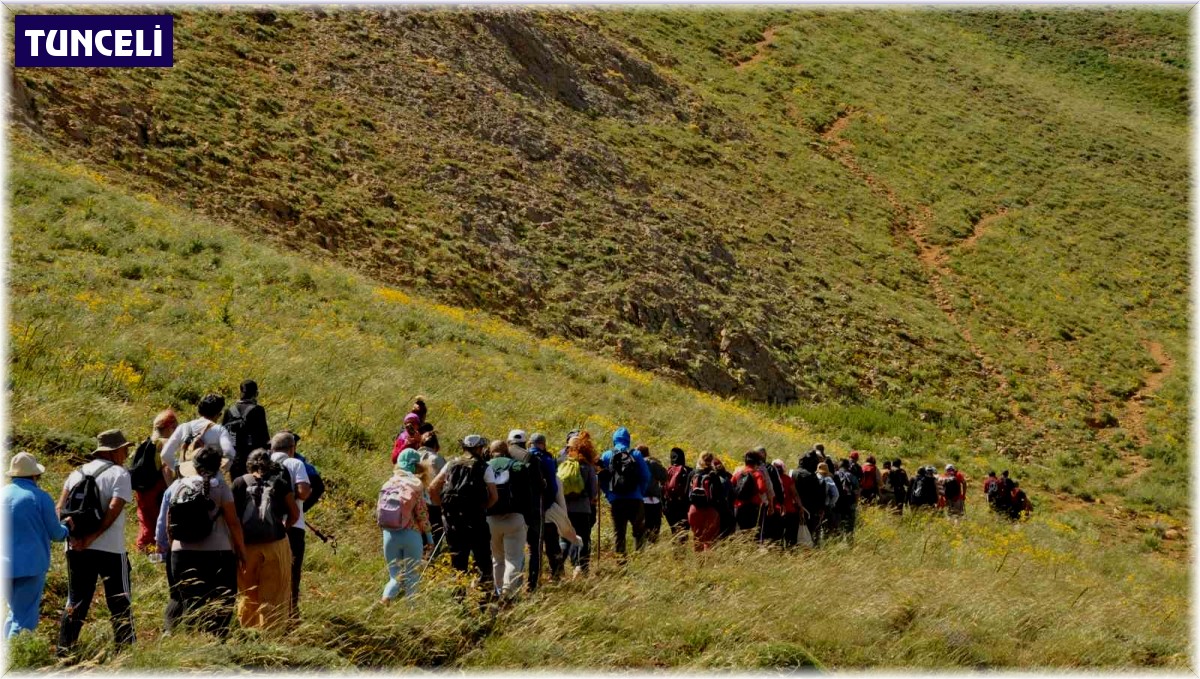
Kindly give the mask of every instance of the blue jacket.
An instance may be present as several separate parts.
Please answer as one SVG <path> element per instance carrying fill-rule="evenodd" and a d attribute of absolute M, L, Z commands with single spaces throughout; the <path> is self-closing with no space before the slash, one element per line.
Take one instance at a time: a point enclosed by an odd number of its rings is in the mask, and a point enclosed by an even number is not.
<path fill-rule="evenodd" d="M 0 499 L 10 523 L 8 539 L 2 561 L 9 569 L 9 578 L 25 577 L 45 574 L 50 568 L 50 541 L 61 542 L 68 536 L 68 529 L 59 521 L 54 501 L 51 496 L 28 478 L 16 478 L 0 490 Z"/>
<path fill-rule="evenodd" d="M 639 451 L 634 450 L 630 453 L 637 463 L 639 478 L 638 488 L 633 492 L 625 494 L 614 494 L 608 486 L 603 488 L 606 497 L 610 504 L 616 499 L 632 499 L 643 500 L 651 482 L 650 468 Z M 603 453 L 600 459 L 600 465 L 603 470 L 610 470 L 611 459 L 616 451 L 629 451 L 631 438 L 628 429 L 621 427 L 613 434 L 613 448 Z"/>
<path fill-rule="evenodd" d="M 556 497 L 558 490 L 558 486 L 557 471 L 558 463 L 550 453 L 544 449 L 537 449 L 530 447 L 527 452 L 538 461 L 542 470 L 542 474 L 548 485 L 547 491 L 548 497 Z M 543 502 L 543 509 L 547 509 L 549 504 L 553 504 L 553 500 L 549 503 Z"/>

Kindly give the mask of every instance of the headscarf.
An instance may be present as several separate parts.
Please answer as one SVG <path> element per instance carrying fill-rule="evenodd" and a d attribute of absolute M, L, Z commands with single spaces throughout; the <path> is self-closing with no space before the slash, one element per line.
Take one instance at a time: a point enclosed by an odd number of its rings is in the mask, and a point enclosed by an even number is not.
<path fill-rule="evenodd" d="M 415 450 L 411 448 L 405 448 L 398 457 L 395 467 L 396 470 L 412 473 L 416 473 L 418 467 L 421 461 L 421 455 Z"/>

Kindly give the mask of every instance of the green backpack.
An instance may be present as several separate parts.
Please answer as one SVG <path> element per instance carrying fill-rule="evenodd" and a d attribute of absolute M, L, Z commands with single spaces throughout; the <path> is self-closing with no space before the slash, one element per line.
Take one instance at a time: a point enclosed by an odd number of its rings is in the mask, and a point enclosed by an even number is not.
<path fill-rule="evenodd" d="M 581 466 L 579 462 L 573 459 L 567 459 L 559 465 L 557 472 L 557 476 L 562 486 L 564 498 L 578 497 L 584 493 L 584 480 Z"/>

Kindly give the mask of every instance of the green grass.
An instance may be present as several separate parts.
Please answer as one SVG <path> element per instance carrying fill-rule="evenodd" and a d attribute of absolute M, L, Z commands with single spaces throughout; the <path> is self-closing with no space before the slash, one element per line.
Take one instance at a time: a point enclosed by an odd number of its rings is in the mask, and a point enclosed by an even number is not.
<path fill-rule="evenodd" d="M 338 535 L 338 551 L 311 540 L 304 575 L 303 622 L 285 641 L 238 630 L 230 643 L 158 634 L 167 589 L 160 568 L 135 556 L 133 576 L 138 643 L 132 652 L 113 656 L 101 603 L 84 631 L 80 653 L 86 666 L 104 669 L 527 668 L 733 669 L 806 667 L 1039 668 L 1187 667 L 1187 561 L 1170 556 L 1158 534 L 1134 535 L 1085 506 L 1058 507 L 1035 491 L 1040 512 L 1019 527 L 994 519 L 974 496 L 962 523 L 895 517 L 867 509 L 854 545 L 837 544 L 813 553 L 782 555 L 728 542 L 707 557 L 659 544 L 620 571 L 613 562 L 611 533 L 605 529 L 595 578 L 550 587 L 493 617 L 453 603 L 454 578 L 444 560 L 431 568 L 417 599 L 387 608 L 373 607 L 386 578 L 371 512 L 376 490 L 388 473 L 389 443 L 413 393 L 424 393 L 447 443 L 471 430 L 496 438 L 514 426 L 545 431 L 554 443 L 572 426 L 583 425 L 600 439 L 621 423 L 660 454 L 669 445 L 733 456 L 759 442 L 789 460 L 820 437 L 840 456 L 852 445 L 837 432 L 850 431 L 868 451 L 938 440 L 925 426 L 898 416 L 853 409 L 840 418 L 817 410 L 801 411 L 819 426 L 784 426 L 774 413 L 712 397 L 580 351 L 562 340 L 540 339 L 486 315 L 437 304 L 386 288 L 345 268 L 272 249 L 225 225 L 129 192 L 90 170 L 50 160 L 19 134 L 10 143 L 10 419 L 13 437 L 49 462 L 44 487 L 55 488 L 95 431 L 118 426 L 131 436 L 143 436 L 154 412 L 170 404 L 190 414 L 199 395 L 214 389 L 229 395 L 246 376 L 258 379 L 273 428 L 288 426 L 304 434 L 302 449 L 320 466 L 331 490 L 310 518 Z M 12 668 L 56 667 L 49 651 L 66 586 L 61 554 L 55 553 L 39 632 L 11 646 Z M 968 457 L 963 466 L 976 477 L 987 459 Z M 920 450 L 920 460 L 941 459 L 949 449 Z"/>

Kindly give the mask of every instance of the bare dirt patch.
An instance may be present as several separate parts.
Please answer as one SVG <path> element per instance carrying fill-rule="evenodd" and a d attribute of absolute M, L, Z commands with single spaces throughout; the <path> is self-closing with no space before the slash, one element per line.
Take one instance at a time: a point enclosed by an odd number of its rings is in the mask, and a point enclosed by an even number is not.
<path fill-rule="evenodd" d="M 748 67 L 761 61 L 765 58 L 769 47 L 774 43 L 778 26 L 770 26 L 765 29 L 762 34 L 762 40 L 755 44 L 755 54 L 748 59 L 739 63 L 734 66 L 735 71 L 741 71 Z"/>

